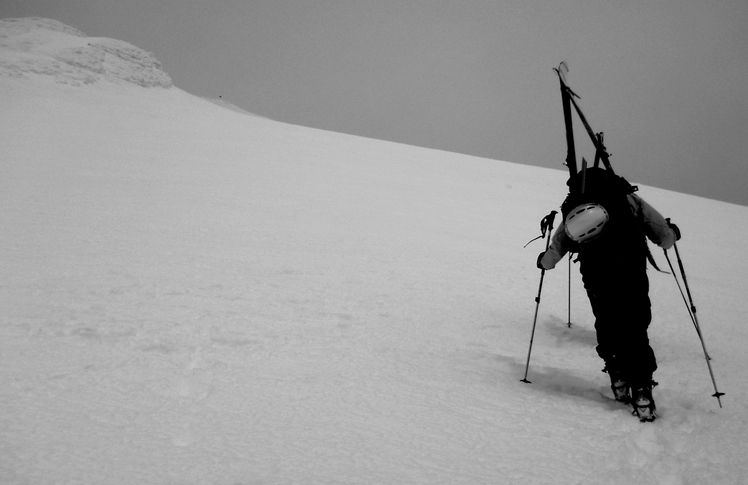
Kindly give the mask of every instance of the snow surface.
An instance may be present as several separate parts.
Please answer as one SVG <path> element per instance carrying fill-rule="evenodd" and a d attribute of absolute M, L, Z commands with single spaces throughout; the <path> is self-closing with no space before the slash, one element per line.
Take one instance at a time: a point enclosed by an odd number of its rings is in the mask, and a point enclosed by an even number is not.
<path fill-rule="evenodd" d="M 680 225 L 684 235 L 680 247 L 724 406 L 719 409 L 699 341 L 672 276 L 650 272 L 654 313 L 650 335 L 660 363 L 655 394 L 662 419 L 644 425 L 613 400 L 596 354 L 592 320 L 575 266 L 572 270 L 572 328 L 567 328 L 567 272 L 564 265 L 546 275 L 527 385 L 522 383 L 540 275 L 534 261 L 544 242 L 522 246 L 539 232 L 539 220 L 565 196 L 564 172 L 465 156 L 288 125 L 222 108 L 177 89 L 152 55 L 118 40 L 89 38 L 74 29 L 42 18 L 0 21 L 0 148 L 0 384 L 0 482 L 4 484 L 275 484 L 297 483 L 438 484 L 740 484 L 748 474 L 747 352 L 748 260 L 738 246 L 748 237 L 748 208 L 642 186 L 641 195 Z M 661 265 L 667 267 L 661 250 L 653 251 Z"/>

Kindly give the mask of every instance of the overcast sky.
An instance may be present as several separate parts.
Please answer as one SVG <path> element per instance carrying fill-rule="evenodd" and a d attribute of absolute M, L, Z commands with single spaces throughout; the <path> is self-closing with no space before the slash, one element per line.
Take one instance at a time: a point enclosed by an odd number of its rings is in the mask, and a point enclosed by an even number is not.
<path fill-rule="evenodd" d="M 0 0 L 0 18 L 38 16 L 56 19 L 91 35 L 123 40 L 155 54 L 178 87 L 197 95 L 224 99 L 244 109 L 280 121 L 491 158 L 565 170 L 566 145 L 558 80 L 552 70 L 563 60 L 569 64 L 569 85 L 582 97 L 580 104 L 595 131 L 603 131 L 614 170 L 634 182 L 748 205 L 748 1 L 744 0 L 453 0 Z M 591 143 L 579 124 L 576 133 L 578 158 L 595 159 Z"/>

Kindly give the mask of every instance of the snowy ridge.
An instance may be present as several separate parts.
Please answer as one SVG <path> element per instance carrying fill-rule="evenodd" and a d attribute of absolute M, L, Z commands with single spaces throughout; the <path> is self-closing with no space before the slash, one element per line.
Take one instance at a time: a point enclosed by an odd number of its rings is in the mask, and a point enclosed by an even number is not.
<path fill-rule="evenodd" d="M 565 173 L 305 128 L 239 114 L 175 89 L 141 89 L 125 81 L 82 83 L 73 90 L 64 82 L 41 82 L 30 70 L 0 79 L 3 173 L 0 182 L 0 479 L 3 484 L 440 484 L 743 484 L 748 472 L 747 352 L 748 259 L 734 246 L 748 237 L 748 208 L 641 186 L 640 194 L 679 225 L 684 234 L 680 246 L 725 407 L 718 409 L 699 343 L 671 276 L 650 272 L 654 317 L 650 335 L 659 363 L 655 396 L 662 419 L 643 425 L 612 398 L 595 349 L 593 320 L 575 267 L 572 271 L 572 328 L 567 328 L 567 271 L 562 266 L 546 275 L 528 383 L 522 384 L 539 276 L 534 262 L 543 242 L 523 245 L 538 234 L 540 219 L 559 204 L 565 194 Z M 55 23 L 28 52 L 61 52 L 85 39 Z M 15 33 L 13 47 L 0 50 L 1 65 L 17 65 L 23 50 Z M 661 267 L 666 267 L 661 251 L 653 251 Z"/>
<path fill-rule="evenodd" d="M 90 38 L 78 30 L 53 20 L 37 18 L 0 20 L 0 49 L 2 53 L 0 64 L 0 77 L 27 78 L 35 76 L 50 78 L 59 84 L 84 85 L 105 81 L 113 83 L 130 83 L 144 87 L 154 87 L 167 88 L 172 86 L 171 78 L 162 70 L 161 65 L 153 55 L 126 42 L 105 38 Z"/>
<path fill-rule="evenodd" d="M 203 99 L 212 103 L 216 105 L 230 110 L 235 112 L 240 113 L 251 116 L 266 119 L 270 119 L 248 111 L 233 104 L 220 97 L 216 98 L 203 97 Z"/>

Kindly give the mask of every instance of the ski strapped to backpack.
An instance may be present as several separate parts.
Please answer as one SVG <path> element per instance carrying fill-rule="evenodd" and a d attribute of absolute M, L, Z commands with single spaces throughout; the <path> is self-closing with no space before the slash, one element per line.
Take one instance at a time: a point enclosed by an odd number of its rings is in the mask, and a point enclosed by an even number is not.
<path fill-rule="evenodd" d="M 632 185 L 622 177 L 616 175 L 612 168 L 602 132 L 595 133 L 574 98 L 582 99 L 568 87 L 567 81 L 568 65 L 562 61 L 558 68 L 553 70 L 558 74 L 562 98 L 567 145 L 566 165 L 569 171 L 569 194 L 562 207 L 562 216 L 567 229 L 567 234 L 574 243 L 572 252 L 577 253 L 584 243 L 603 233 L 606 225 L 613 214 L 603 201 L 595 199 L 588 190 L 587 163 L 583 157 L 581 172 L 577 171 L 571 108 L 573 106 L 590 138 L 595 148 L 595 158 L 593 167 L 597 173 L 601 161 L 609 179 L 611 191 L 605 197 L 611 203 L 620 202 L 638 190 L 637 186 Z M 663 272 L 656 263 L 641 229 L 643 218 L 640 209 L 634 213 L 634 208 L 629 205 L 641 234 L 643 249 L 650 264 L 658 271 Z M 575 230 L 574 234 L 569 234 L 568 228 Z M 621 215 L 627 215 L 623 211 L 619 211 Z M 593 192 L 602 192 L 593 188 Z"/>
<path fill-rule="evenodd" d="M 569 171 L 570 176 L 575 175 L 577 171 L 574 138 L 571 109 L 571 96 L 575 94 L 570 90 L 566 84 L 566 74 L 568 71 L 568 67 L 565 62 L 561 62 L 558 69 L 554 69 L 559 78 L 562 97 L 564 119 L 566 130 L 567 150 L 566 165 Z"/>
<path fill-rule="evenodd" d="M 559 78 L 563 106 L 567 145 L 567 156 L 565 164 L 567 165 L 571 178 L 577 173 L 576 158 L 573 129 L 571 113 L 571 106 L 573 106 L 585 128 L 596 150 L 594 167 L 598 167 L 601 160 L 607 170 L 613 171 L 612 167 L 609 160 L 609 155 L 603 141 L 603 133 L 594 133 L 586 118 L 574 98 L 582 99 L 569 88 L 566 79 L 569 68 L 565 62 L 561 62 L 558 68 L 553 68 Z"/>

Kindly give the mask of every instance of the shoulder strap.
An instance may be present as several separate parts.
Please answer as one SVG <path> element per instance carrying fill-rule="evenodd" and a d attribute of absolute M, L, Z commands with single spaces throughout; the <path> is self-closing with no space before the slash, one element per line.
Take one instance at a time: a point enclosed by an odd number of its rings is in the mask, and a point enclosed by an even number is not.
<path fill-rule="evenodd" d="M 640 230 L 643 241 L 644 248 L 646 249 L 646 256 L 649 263 L 659 272 L 666 274 L 670 274 L 669 272 L 661 270 L 658 266 L 652 254 L 647 240 L 642 229 L 644 222 L 643 212 L 641 208 L 638 204 L 636 208 L 632 207 L 639 230 Z M 636 187 L 635 191 L 639 187 Z"/>

